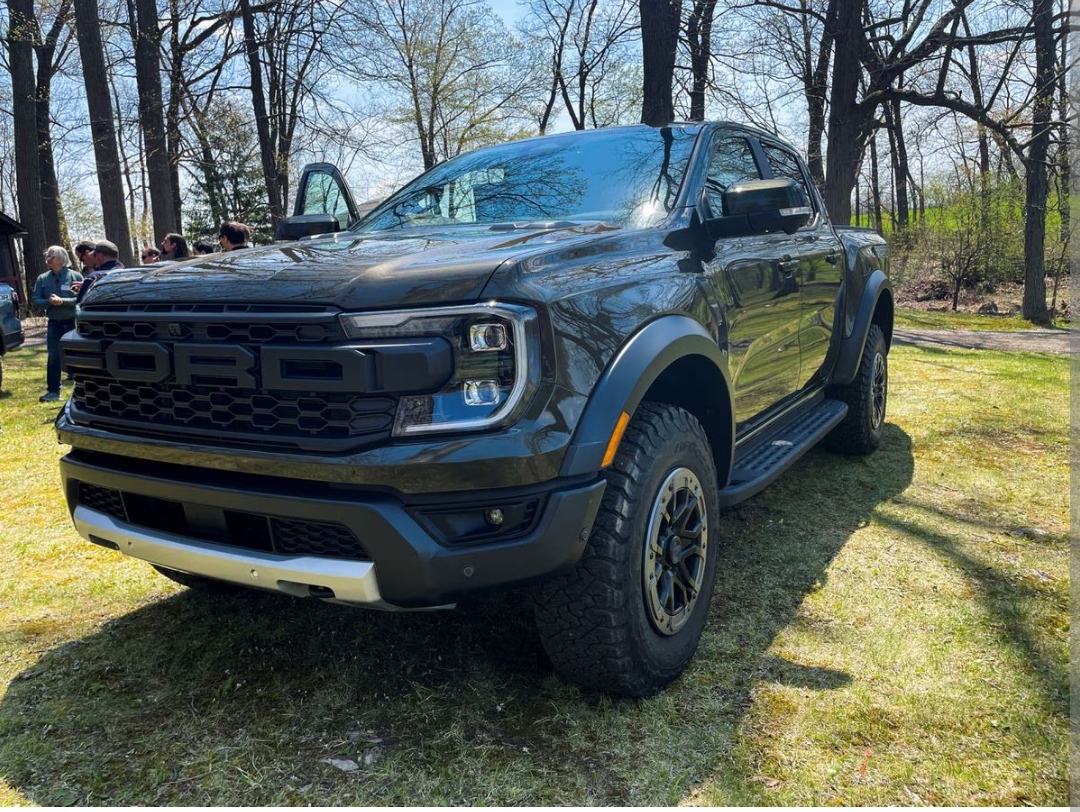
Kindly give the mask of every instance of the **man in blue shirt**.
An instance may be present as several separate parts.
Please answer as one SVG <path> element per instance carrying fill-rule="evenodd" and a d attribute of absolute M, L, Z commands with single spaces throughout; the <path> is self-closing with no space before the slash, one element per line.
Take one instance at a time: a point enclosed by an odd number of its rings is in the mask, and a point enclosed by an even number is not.
<path fill-rule="evenodd" d="M 118 259 L 119 253 L 116 243 L 106 240 L 97 242 L 92 253 L 95 265 L 94 269 L 86 275 L 85 280 L 76 285 L 75 290 L 77 294 L 77 302 L 81 303 L 89 290 L 97 280 L 113 271 L 126 268 Z"/>
<path fill-rule="evenodd" d="M 47 313 L 47 392 L 38 399 L 42 402 L 58 401 L 60 397 L 61 371 L 59 341 L 64 334 L 75 328 L 75 312 L 76 294 L 72 286 L 82 281 L 82 275 L 71 268 L 69 255 L 63 247 L 54 245 L 45 250 L 44 255 L 49 272 L 39 276 L 35 284 L 32 297 L 33 304 Z"/>

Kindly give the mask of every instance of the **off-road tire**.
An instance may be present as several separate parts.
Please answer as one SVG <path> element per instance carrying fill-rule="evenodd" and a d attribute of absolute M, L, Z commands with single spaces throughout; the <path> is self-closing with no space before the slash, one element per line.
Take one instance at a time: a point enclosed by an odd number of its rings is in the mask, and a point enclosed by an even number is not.
<path fill-rule="evenodd" d="M 882 329 L 878 324 L 872 324 L 869 330 L 858 370 L 855 377 L 850 384 L 833 388 L 832 395 L 847 404 L 848 412 L 844 419 L 826 438 L 826 446 L 832 450 L 851 455 L 868 455 L 880 446 L 886 413 L 888 389 L 888 350 Z"/>
<path fill-rule="evenodd" d="M 160 574 L 173 581 L 189 588 L 206 594 L 226 596 L 242 595 L 252 591 L 244 587 L 229 582 L 221 581 L 152 564 L 153 568 Z"/>
<path fill-rule="evenodd" d="M 557 672 L 570 683 L 616 695 L 642 698 L 656 693 L 681 675 L 695 651 L 708 616 L 714 585 L 719 538 L 715 530 L 719 509 L 715 467 L 708 439 L 697 420 L 685 410 L 665 404 L 643 403 L 630 422 L 611 467 L 604 472 L 608 485 L 586 549 L 573 571 L 545 582 L 535 591 L 535 616 L 542 643 Z M 665 604 L 661 584 L 670 587 Z M 678 612 L 666 613 L 668 604 Z M 649 537 L 658 539 L 650 548 Z"/>

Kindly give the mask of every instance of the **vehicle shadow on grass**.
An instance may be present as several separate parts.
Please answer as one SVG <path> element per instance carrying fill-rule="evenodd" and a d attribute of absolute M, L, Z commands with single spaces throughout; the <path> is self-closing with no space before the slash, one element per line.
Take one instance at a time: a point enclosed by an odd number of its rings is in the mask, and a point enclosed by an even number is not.
<path fill-rule="evenodd" d="M 804 597 L 825 582 L 828 565 L 876 507 L 906 489 L 913 476 L 912 440 L 896 426 L 887 425 L 883 448 L 875 456 L 853 460 L 814 450 L 770 490 L 721 517 L 718 592 L 699 652 L 685 675 L 657 698 L 617 702 L 561 683 L 545 660 L 526 602 L 519 596 L 495 596 L 449 612 L 398 614 L 376 613 L 258 593 L 225 598 L 184 590 L 107 622 L 96 633 L 51 650 L 13 679 L 0 705 L 0 777 L 32 803 L 238 805 L 675 804 L 729 758 L 755 682 L 769 680 L 820 691 L 841 687 L 851 680 L 844 672 L 794 663 L 767 652 L 776 635 L 792 622 Z"/>

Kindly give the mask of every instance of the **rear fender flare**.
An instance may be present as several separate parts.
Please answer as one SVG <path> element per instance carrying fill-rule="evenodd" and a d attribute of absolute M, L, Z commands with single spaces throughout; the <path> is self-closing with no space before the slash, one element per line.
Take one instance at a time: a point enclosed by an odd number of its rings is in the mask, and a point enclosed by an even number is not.
<path fill-rule="evenodd" d="M 847 385 L 853 380 L 857 372 L 871 323 L 879 323 L 885 333 L 886 345 L 891 346 L 893 326 L 893 296 L 891 283 L 883 271 L 875 270 L 866 281 L 851 334 L 842 342 L 831 383 L 835 385 Z"/>
<path fill-rule="evenodd" d="M 731 390 L 726 356 L 715 340 L 700 323 L 686 316 L 668 315 L 650 322 L 631 337 L 623 346 L 599 378 L 575 430 L 560 470 L 561 477 L 596 473 L 600 469 L 606 449 L 622 413 L 633 414 L 650 388 L 663 372 L 681 359 L 697 355 L 710 371 L 714 368 L 729 402 L 724 405 L 727 416 L 732 414 L 730 399 Z M 718 459 L 718 476 L 723 483 L 730 468 L 730 458 L 724 471 L 722 461 Z M 714 455 L 732 456 L 732 443 L 728 441 L 726 449 L 714 448 Z M 734 438 L 734 421 L 725 427 L 728 438 Z"/>

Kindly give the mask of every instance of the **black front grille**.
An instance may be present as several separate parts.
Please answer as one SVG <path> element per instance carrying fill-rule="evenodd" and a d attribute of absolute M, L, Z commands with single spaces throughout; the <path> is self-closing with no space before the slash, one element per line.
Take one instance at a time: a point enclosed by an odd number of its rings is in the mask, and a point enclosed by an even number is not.
<path fill-rule="evenodd" d="M 331 348 L 347 339 L 334 310 L 316 306 L 175 304 L 163 305 L 92 306 L 81 311 L 77 331 L 83 343 L 71 342 L 64 361 L 75 374 L 72 418 L 79 423 L 106 423 L 118 430 L 149 436 L 179 435 L 231 446 L 259 446 L 340 453 L 366 447 L 389 440 L 397 407 L 396 396 L 336 390 L 319 382 L 341 368 L 318 359 L 304 367 L 304 353 Z M 159 382 L 140 368 L 133 374 L 113 375 L 105 358 L 115 342 L 141 342 L 140 349 L 160 347 L 171 356 L 176 345 L 231 348 L 254 360 L 269 348 L 297 348 L 299 361 L 290 363 L 289 374 L 312 376 L 311 385 L 273 388 L 256 379 L 255 388 L 230 383 L 236 368 L 227 368 L 222 380 L 215 380 L 205 371 L 214 359 L 203 364 L 203 379 Z M 152 371 L 159 361 L 146 361 Z"/>
<path fill-rule="evenodd" d="M 152 384 L 87 377 L 76 381 L 72 395 L 80 410 L 102 418 L 135 422 L 163 427 L 178 426 L 206 432 L 228 432 L 284 438 L 320 437 L 330 439 L 362 438 L 369 441 L 385 439 L 392 428 L 396 404 L 394 398 L 365 396 L 348 393 L 321 393 L 269 392 L 213 387 L 184 387 L 173 384 Z"/>
<path fill-rule="evenodd" d="M 370 560 L 369 554 L 353 533 L 346 527 L 337 523 L 278 517 L 242 511 L 220 509 L 152 497 L 81 482 L 78 491 L 80 504 L 136 526 L 187 537 L 198 538 L 238 548 L 295 556 L 306 555 L 365 561 Z"/>

